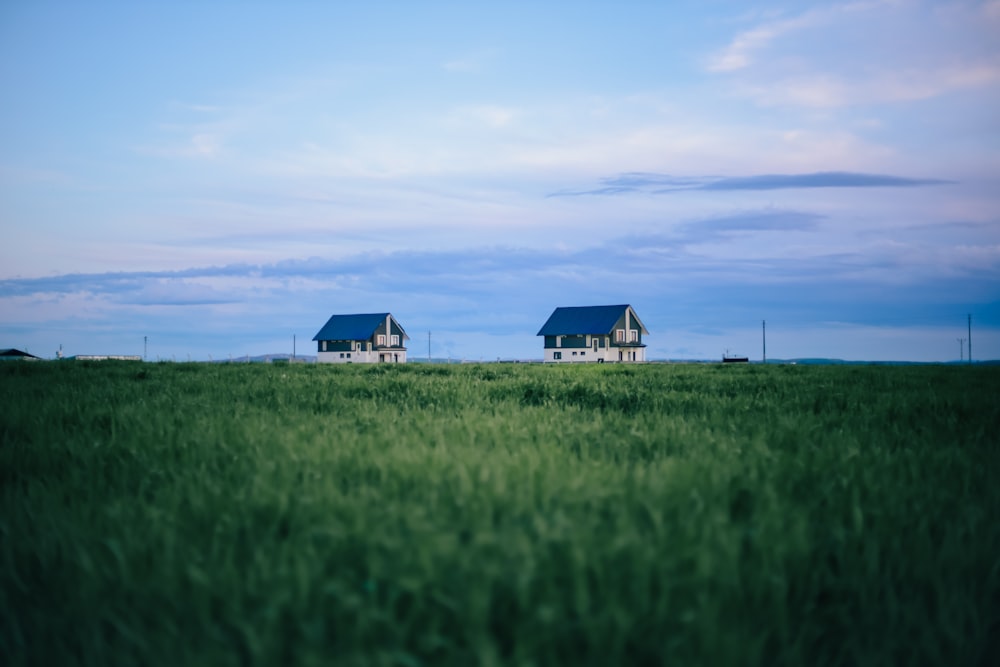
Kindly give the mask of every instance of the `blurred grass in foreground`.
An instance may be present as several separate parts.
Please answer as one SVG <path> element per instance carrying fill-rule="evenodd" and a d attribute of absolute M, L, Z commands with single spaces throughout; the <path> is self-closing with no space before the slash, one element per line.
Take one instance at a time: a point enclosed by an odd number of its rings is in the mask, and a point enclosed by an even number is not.
<path fill-rule="evenodd" d="M 617 366 L 298 366 L 56 362 L 0 366 L 0 663 L 71 665 L 481 664 L 988 665 L 1000 655 L 1000 369 L 975 367 Z"/>

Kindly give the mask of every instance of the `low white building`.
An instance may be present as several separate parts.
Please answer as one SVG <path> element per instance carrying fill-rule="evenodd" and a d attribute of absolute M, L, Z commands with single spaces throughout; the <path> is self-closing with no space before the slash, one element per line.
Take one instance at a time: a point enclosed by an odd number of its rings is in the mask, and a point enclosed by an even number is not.
<path fill-rule="evenodd" d="M 405 342 L 409 338 L 403 329 L 390 313 L 375 313 L 373 314 L 353 314 L 333 315 L 313 339 L 317 344 L 317 363 L 406 363 L 406 351 Z"/>

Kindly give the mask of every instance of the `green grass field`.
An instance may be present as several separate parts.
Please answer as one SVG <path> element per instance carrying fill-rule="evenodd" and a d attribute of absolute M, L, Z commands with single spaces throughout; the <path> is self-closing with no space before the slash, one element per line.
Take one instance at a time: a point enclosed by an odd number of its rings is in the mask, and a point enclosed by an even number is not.
<path fill-rule="evenodd" d="M 362 367 L 50 362 L 0 364 L 0 664 L 88 665 L 994 665 L 1000 652 L 1000 369 L 976 367 L 629 366 L 419 365 Z"/>

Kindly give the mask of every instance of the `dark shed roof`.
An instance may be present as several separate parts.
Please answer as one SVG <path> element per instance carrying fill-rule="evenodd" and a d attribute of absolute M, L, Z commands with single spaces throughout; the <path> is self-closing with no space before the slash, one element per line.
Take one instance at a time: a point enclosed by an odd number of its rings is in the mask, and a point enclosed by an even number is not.
<path fill-rule="evenodd" d="M 627 304 L 619 305 L 575 307 L 560 307 L 555 309 L 537 335 L 549 335 L 594 334 L 598 335 L 609 334 L 626 310 L 632 308 Z M 636 321 L 644 333 L 648 333 L 643 325 L 636 315 Z M 635 312 L 631 310 L 634 317 Z"/>
<path fill-rule="evenodd" d="M 357 314 L 333 315 L 318 333 L 314 336 L 313 340 L 366 340 L 372 336 L 377 328 L 385 322 L 386 318 L 392 316 L 388 313 L 374 313 L 372 314 Z"/>

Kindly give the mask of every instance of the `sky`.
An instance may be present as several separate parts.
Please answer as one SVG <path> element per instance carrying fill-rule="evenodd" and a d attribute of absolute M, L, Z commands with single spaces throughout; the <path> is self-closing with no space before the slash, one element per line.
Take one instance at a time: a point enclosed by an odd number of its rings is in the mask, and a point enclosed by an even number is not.
<path fill-rule="evenodd" d="M 966 354 L 970 315 L 973 359 L 1000 359 L 1000 0 L 809 2 L 380 2 L 13 2 L 0 3 L 0 342 L 39 355 L 146 354 L 148 359 L 199 360 L 281 353 L 316 354 L 312 338 L 334 313 L 391 312 L 409 334 L 409 356 L 478 360 L 542 358 L 539 330 L 555 306 L 631 304 L 648 329 L 647 358 L 684 360 L 743 355 L 767 358 L 950 361 Z"/>

